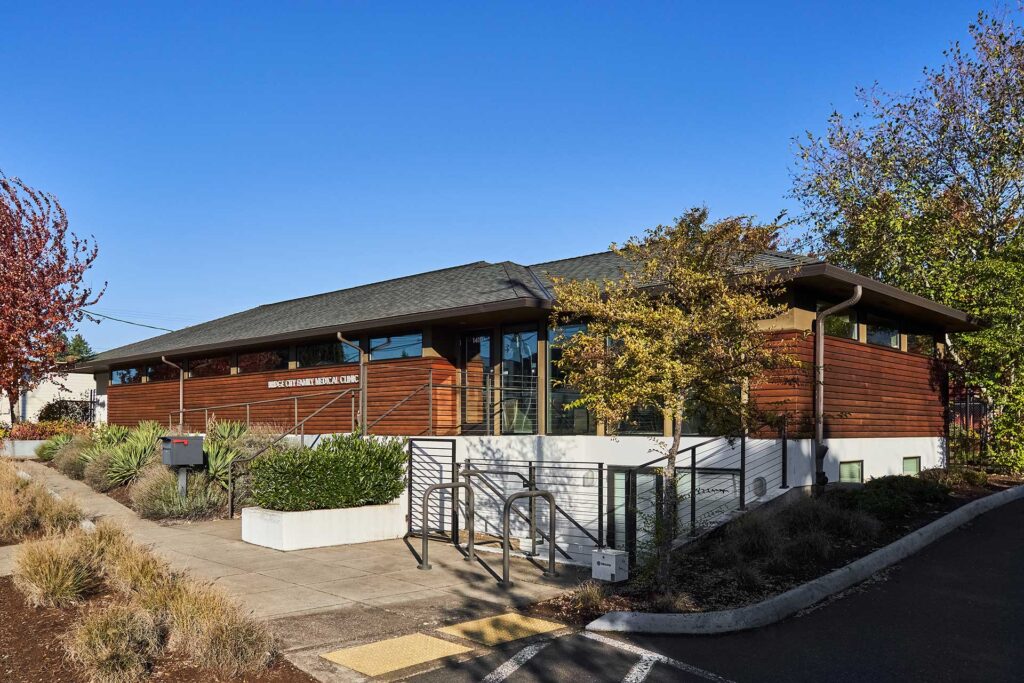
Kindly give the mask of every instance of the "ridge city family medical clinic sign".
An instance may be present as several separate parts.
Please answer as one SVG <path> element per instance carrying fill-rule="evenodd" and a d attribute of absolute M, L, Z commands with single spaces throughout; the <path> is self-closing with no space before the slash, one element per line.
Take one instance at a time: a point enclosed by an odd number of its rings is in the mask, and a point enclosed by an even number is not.
<path fill-rule="evenodd" d="M 350 384 L 358 383 L 359 379 L 355 373 L 350 375 L 334 376 L 277 380 L 272 380 L 267 382 L 268 389 L 272 389 L 315 386 Z"/>

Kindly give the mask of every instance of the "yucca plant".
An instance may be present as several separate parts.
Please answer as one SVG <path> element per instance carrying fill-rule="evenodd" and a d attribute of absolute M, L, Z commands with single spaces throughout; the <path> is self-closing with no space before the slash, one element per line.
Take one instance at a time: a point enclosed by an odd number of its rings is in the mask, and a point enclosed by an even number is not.
<path fill-rule="evenodd" d="M 69 433 L 62 433 L 54 436 L 35 448 L 35 453 L 38 459 L 45 462 L 52 460 L 57 451 L 63 446 L 71 441 L 73 435 Z"/>
<path fill-rule="evenodd" d="M 96 444 L 109 447 L 118 445 L 126 440 L 130 432 L 129 428 L 123 425 L 111 424 L 104 424 L 95 428 L 93 432 L 93 440 Z"/>
<path fill-rule="evenodd" d="M 115 487 L 133 482 L 144 468 L 154 460 L 157 454 L 157 443 L 155 438 L 151 438 L 145 433 L 133 432 L 126 441 L 118 446 L 112 451 L 107 468 L 107 478 L 111 485 Z"/>
<path fill-rule="evenodd" d="M 228 475 L 231 462 L 240 455 L 238 451 L 226 442 L 216 441 L 210 441 L 205 443 L 204 450 L 207 460 L 208 475 L 224 489 L 228 489 Z"/>
<path fill-rule="evenodd" d="M 209 441 L 220 442 L 233 442 L 245 436 L 248 431 L 247 425 L 244 422 L 227 420 L 223 421 L 211 419 L 211 423 L 207 431 L 207 436 Z"/>

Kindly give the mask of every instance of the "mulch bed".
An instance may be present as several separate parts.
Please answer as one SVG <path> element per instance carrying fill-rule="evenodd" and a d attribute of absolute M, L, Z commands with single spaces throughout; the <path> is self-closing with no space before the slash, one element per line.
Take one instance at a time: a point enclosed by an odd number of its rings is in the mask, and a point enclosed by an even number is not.
<path fill-rule="evenodd" d="M 87 683 L 86 677 L 67 661 L 60 640 L 83 610 L 99 606 L 111 600 L 108 596 L 100 595 L 80 606 L 67 608 L 36 608 L 27 604 L 14 586 L 11 577 L 0 577 L 0 680 L 9 683 L 52 683 L 56 681 L 71 683 Z M 219 677 L 209 671 L 186 665 L 174 653 L 165 653 L 155 661 L 150 680 L 189 683 L 226 683 L 230 682 L 253 683 L 313 683 L 315 679 L 302 672 L 280 656 L 268 670 L 260 674 L 235 677 Z"/>
<path fill-rule="evenodd" d="M 683 612 L 711 611 L 734 608 L 756 603 L 826 574 L 893 542 L 919 528 L 972 501 L 1023 483 L 1019 478 L 991 475 L 986 486 L 959 485 L 943 503 L 922 508 L 912 517 L 895 522 L 884 523 L 880 535 L 868 542 L 849 541 L 837 544 L 828 560 L 804 563 L 798 571 L 780 575 L 763 575 L 757 587 L 744 586 L 731 578 L 730 569 L 717 566 L 711 559 L 715 544 L 724 532 L 723 528 L 716 529 L 697 541 L 677 551 L 675 581 L 677 600 L 666 602 L 665 597 L 630 583 L 615 586 L 605 585 L 605 596 L 600 604 L 581 607 L 573 594 L 565 594 L 530 607 L 528 611 L 531 615 L 582 625 L 610 611 Z"/>

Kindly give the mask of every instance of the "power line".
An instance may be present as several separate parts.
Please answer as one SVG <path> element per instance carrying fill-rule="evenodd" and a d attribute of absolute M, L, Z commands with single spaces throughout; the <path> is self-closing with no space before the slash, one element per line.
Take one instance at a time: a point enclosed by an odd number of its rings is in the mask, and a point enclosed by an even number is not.
<path fill-rule="evenodd" d="M 157 326 L 150 325 L 127 320 L 122 319 L 88 310 L 82 309 L 84 313 L 88 315 L 107 319 L 131 325 L 168 332 L 173 332 L 174 330 Z"/>

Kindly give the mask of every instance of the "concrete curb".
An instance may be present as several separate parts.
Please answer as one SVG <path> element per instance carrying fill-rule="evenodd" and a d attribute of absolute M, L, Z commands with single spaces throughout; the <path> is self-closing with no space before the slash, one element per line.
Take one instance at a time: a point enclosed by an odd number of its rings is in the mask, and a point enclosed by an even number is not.
<path fill-rule="evenodd" d="M 1024 486 L 1019 486 L 969 503 L 937 520 L 874 552 L 824 576 L 756 604 L 729 610 L 684 614 L 659 614 L 632 612 L 611 612 L 587 624 L 586 630 L 663 634 L 714 634 L 752 629 L 772 624 L 865 580 L 877 572 L 914 554 L 941 537 L 984 513 L 1024 497 Z"/>

